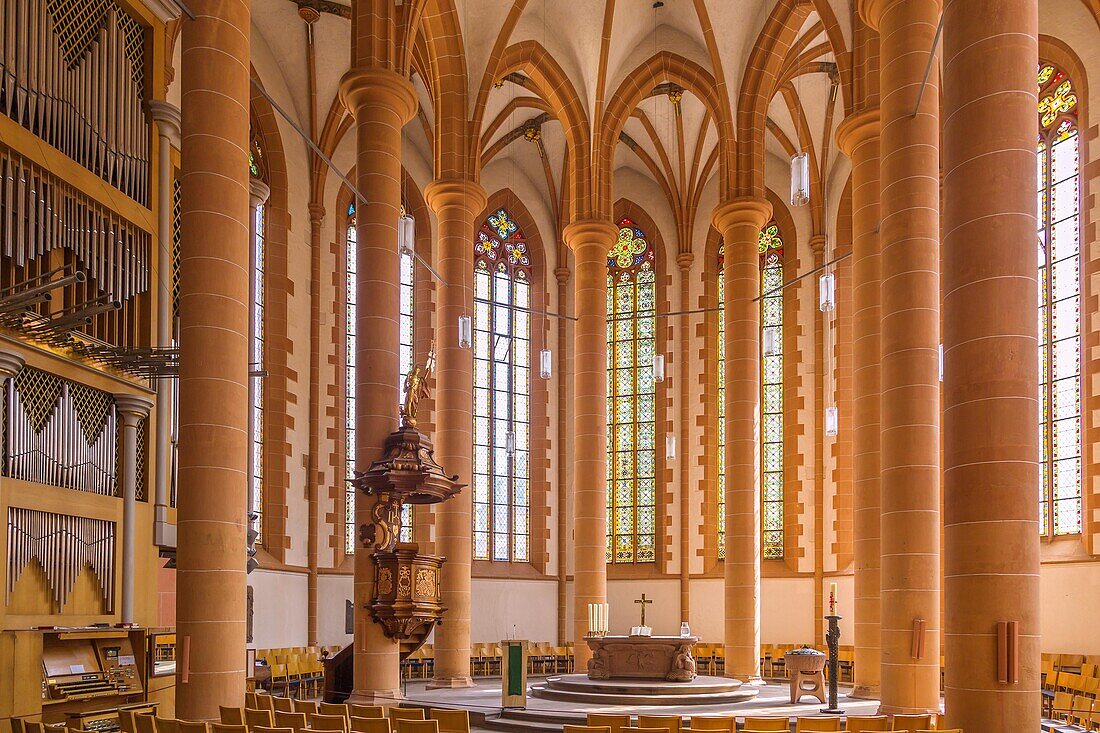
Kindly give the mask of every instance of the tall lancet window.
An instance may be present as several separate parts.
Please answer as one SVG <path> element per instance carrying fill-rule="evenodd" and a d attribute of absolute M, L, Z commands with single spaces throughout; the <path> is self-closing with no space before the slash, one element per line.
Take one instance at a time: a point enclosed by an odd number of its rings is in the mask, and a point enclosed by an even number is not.
<path fill-rule="evenodd" d="M 655 305 L 656 301 L 655 250 L 643 231 L 631 219 L 623 217 L 618 223 L 618 238 L 608 257 L 607 292 L 608 396 L 608 427 L 607 562 L 612 563 L 650 563 L 656 560 L 656 515 L 655 390 L 653 362 L 656 351 Z"/>
<path fill-rule="evenodd" d="M 761 276 L 761 463 L 762 550 L 764 559 L 781 559 L 784 554 L 784 508 L 783 504 L 784 460 L 783 425 L 784 417 L 783 378 L 784 374 L 783 341 L 783 241 L 775 222 L 771 222 L 761 231 L 758 248 L 760 254 Z"/>
<path fill-rule="evenodd" d="M 783 416 L 783 243 L 777 224 L 773 221 L 761 231 L 758 242 L 761 270 L 761 464 L 762 549 L 764 559 L 782 559 L 784 550 L 783 543 Z M 717 382 L 718 386 L 717 423 L 717 546 L 719 559 L 725 559 L 725 332 L 724 311 L 720 309 L 724 302 L 724 242 L 719 243 L 717 268 L 717 300 L 720 308 L 717 312 Z"/>
<path fill-rule="evenodd" d="M 254 517 L 252 527 L 258 533 L 257 544 L 263 541 L 264 447 L 264 379 L 260 374 L 264 363 L 265 313 L 265 207 L 261 203 L 257 209 L 253 239 L 255 268 L 253 272 L 252 303 L 252 337 L 250 347 L 250 373 L 252 400 L 249 407 L 250 419 L 250 439 L 252 443 L 250 475 L 252 486 L 250 510 Z M 253 140 L 249 157 L 250 175 L 255 178 L 262 178 L 264 167 L 263 152 L 257 140 Z"/>
<path fill-rule="evenodd" d="M 345 553 L 354 554 L 356 533 L 355 514 L 356 494 L 351 484 L 356 464 L 355 378 L 357 333 L 357 234 L 354 202 L 347 209 L 345 285 L 346 289 L 345 358 Z M 414 261 L 410 254 L 400 254 L 399 347 L 399 387 L 403 401 L 404 376 L 411 369 L 413 357 Z M 411 542 L 413 538 L 413 507 L 406 505 L 402 507 L 400 541 Z M 406 210 L 402 204 L 399 215 L 406 216 Z"/>
<path fill-rule="evenodd" d="M 501 208 L 483 222 L 474 241 L 474 410 L 473 533 L 474 559 L 525 562 L 530 561 L 529 540 L 530 491 L 530 350 L 531 262 L 525 237 L 508 210 Z"/>
<path fill-rule="evenodd" d="M 1078 100 L 1074 86 L 1064 71 L 1050 64 L 1039 64 L 1038 215 L 1039 321 L 1040 435 L 1040 527 L 1044 535 L 1076 534 L 1082 532 L 1081 397 L 1080 215 Z"/>

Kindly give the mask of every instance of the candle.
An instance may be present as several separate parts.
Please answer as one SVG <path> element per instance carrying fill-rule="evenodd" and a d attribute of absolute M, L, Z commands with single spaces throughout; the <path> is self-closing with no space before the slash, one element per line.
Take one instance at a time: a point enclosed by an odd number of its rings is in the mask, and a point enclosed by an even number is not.
<path fill-rule="evenodd" d="M 836 605 L 837 587 L 837 583 L 833 582 L 830 586 L 829 607 L 830 611 L 830 615 L 836 615 Z"/>
<path fill-rule="evenodd" d="M 589 635 L 593 634 L 596 630 L 595 615 L 595 604 L 590 603 L 588 606 L 588 619 Z"/>

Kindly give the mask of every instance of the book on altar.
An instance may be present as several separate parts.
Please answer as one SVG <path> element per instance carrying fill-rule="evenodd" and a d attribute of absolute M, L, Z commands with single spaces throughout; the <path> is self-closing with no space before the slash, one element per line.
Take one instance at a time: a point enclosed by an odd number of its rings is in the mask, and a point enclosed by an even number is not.
<path fill-rule="evenodd" d="M 639 636 L 648 637 L 652 635 L 652 628 L 647 626 L 635 626 L 630 629 L 630 636 Z"/>

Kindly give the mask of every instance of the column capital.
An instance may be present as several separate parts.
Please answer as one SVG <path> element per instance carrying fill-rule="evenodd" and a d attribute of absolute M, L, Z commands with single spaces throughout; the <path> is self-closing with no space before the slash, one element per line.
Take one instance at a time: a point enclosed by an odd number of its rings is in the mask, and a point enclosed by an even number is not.
<path fill-rule="evenodd" d="M 268 199 L 270 195 L 270 187 L 260 179 L 254 177 L 250 177 L 249 191 L 250 195 L 250 207 L 254 208 L 264 204 Z"/>
<path fill-rule="evenodd" d="M 561 266 L 554 269 L 554 274 L 559 284 L 563 284 L 567 283 L 571 275 L 571 270 L 567 267 Z"/>
<path fill-rule="evenodd" d="M 601 246 L 605 254 L 609 252 L 618 235 L 618 229 L 610 220 L 598 219 L 585 219 L 572 222 L 563 229 L 563 238 L 567 246 L 576 253 L 582 248 L 595 245 Z"/>
<path fill-rule="evenodd" d="M 445 209 L 459 207 L 465 210 L 471 218 L 477 215 L 485 208 L 488 198 L 486 191 L 480 184 L 474 181 L 460 178 L 434 179 L 424 190 L 425 199 L 430 208 L 438 215 Z"/>
<path fill-rule="evenodd" d="M 158 126 L 159 134 L 168 138 L 170 142 L 178 148 L 181 143 L 181 113 L 178 107 L 164 100 L 152 100 L 148 103 L 151 116 Z"/>
<path fill-rule="evenodd" d="M 695 256 L 693 252 L 687 251 L 689 252 L 680 252 L 676 257 L 676 263 L 682 271 L 689 271 L 694 262 Z"/>
<path fill-rule="evenodd" d="M 878 138 L 881 131 L 881 114 L 878 106 L 850 115 L 840 124 L 836 132 L 835 136 L 838 147 L 844 154 L 851 158 L 855 149 L 863 143 L 869 140 Z"/>
<path fill-rule="evenodd" d="M 392 108 L 399 116 L 404 124 L 412 119 L 418 107 L 418 100 L 414 87 L 407 78 L 391 70 L 375 67 L 351 68 L 341 79 L 339 91 L 341 101 L 353 116 L 357 116 L 357 110 L 374 105 L 380 105 Z"/>
<path fill-rule="evenodd" d="M 23 367 L 25 363 L 24 357 L 20 354 L 14 351 L 0 350 L 0 383 L 15 376 Z"/>
<path fill-rule="evenodd" d="M 826 243 L 826 236 L 823 234 L 815 234 L 810 238 L 809 242 L 812 252 L 816 255 L 821 255 L 824 251 Z"/>
<path fill-rule="evenodd" d="M 323 204 L 316 202 L 310 202 L 307 207 L 312 225 L 313 224 L 320 225 L 323 221 L 327 212 Z"/>
<path fill-rule="evenodd" d="M 739 225 L 751 225 L 758 229 L 762 229 L 771 217 L 773 212 L 772 204 L 765 199 L 754 197 L 738 197 L 718 205 L 715 209 L 713 215 L 713 221 L 715 226 L 723 235 L 728 228 Z"/>
<path fill-rule="evenodd" d="M 135 426 L 139 420 L 149 416 L 153 403 L 148 397 L 127 393 L 123 393 L 114 395 L 116 410 L 118 415 L 126 426 Z"/>
<path fill-rule="evenodd" d="M 888 7 L 899 2 L 914 2 L 918 0 L 862 0 L 858 0 L 857 12 L 864 23 L 877 32 L 883 14 Z M 942 4 L 941 0 L 919 0 L 922 2 L 933 2 L 938 8 L 942 8 Z"/>

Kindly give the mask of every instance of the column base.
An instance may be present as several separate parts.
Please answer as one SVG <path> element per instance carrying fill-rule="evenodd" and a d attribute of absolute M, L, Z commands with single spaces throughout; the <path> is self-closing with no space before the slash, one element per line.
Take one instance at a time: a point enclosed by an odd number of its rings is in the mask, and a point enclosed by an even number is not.
<path fill-rule="evenodd" d="M 878 686 L 862 685 L 856 685 L 848 695 L 849 698 L 857 699 L 876 700 L 880 699 L 880 690 Z"/>
<path fill-rule="evenodd" d="M 725 676 L 734 679 L 741 680 L 743 686 L 758 687 L 765 687 L 768 683 L 759 675 L 755 674 L 745 675 L 741 675 L 734 673 L 726 673 Z"/>
<path fill-rule="evenodd" d="M 887 706 L 881 704 L 876 714 L 889 716 L 898 715 L 930 715 L 935 716 L 943 713 L 942 706 L 935 708 L 912 708 L 893 706 Z"/>
<path fill-rule="evenodd" d="M 434 677 L 427 684 L 426 689 L 432 690 L 439 689 L 452 689 L 469 688 L 475 686 L 471 677 L 466 675 L 459 675 L 450 677 Z"/>
<path fill-rule="evenodd" d="M 390 690 L 356 690 L 351 693 L 345 702 L 350 704 L 375 705 L 390 706 L 398 704 L 404 697 L 400 689 L 394 689 Z"/>

